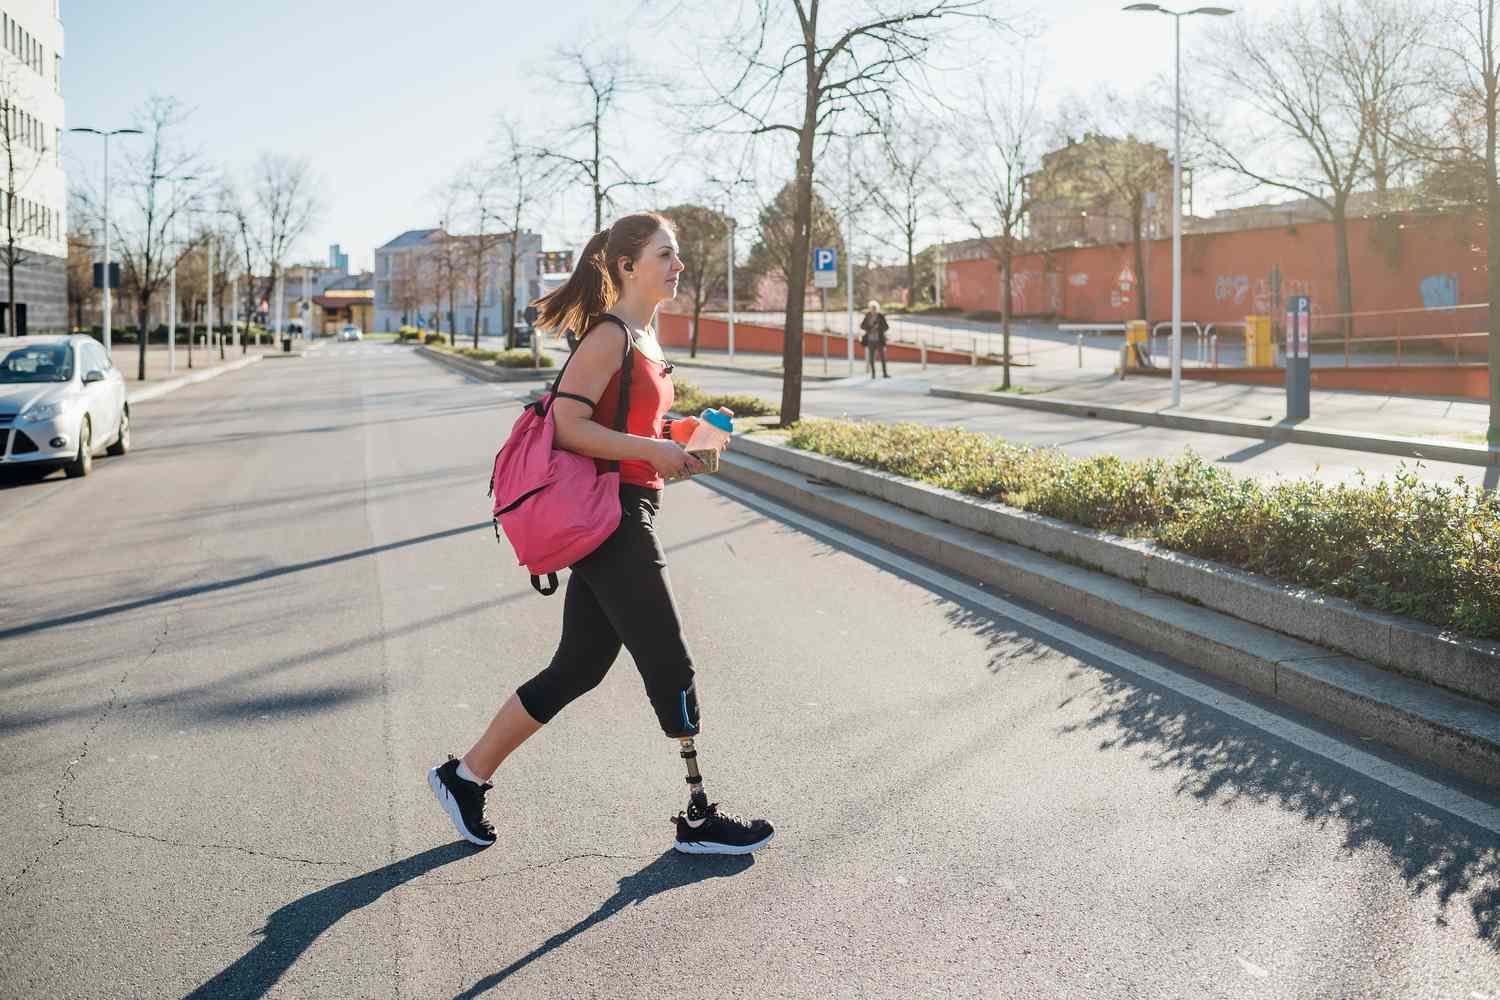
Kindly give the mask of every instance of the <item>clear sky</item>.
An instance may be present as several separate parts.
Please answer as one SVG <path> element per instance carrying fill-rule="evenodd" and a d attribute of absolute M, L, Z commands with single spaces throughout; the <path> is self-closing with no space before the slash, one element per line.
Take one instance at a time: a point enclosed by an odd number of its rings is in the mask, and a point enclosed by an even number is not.
<path fill-rule="evenodd" d="M 65 37 L 64 88 L 69 126 L 124 127 L 152 93 L 177 97 L 195 109 L 182 134 L 222 170 L 240 171 L 265 149 L 308 156 L 321 180 L 323 207 L 319 219 L 296 249 L 295 257 L 322 259 L 329 243 L 341 243 L 355 268 L 370 266 L 372 249 L 405 230 L 435 225 L 438 186 L 462 162 L 483 152 L 496 113 L 507 112 L 540 127 L 561 112 L 556 89 L 544 80 L 544 59 L 559 45 L 585 36 L 628 39 L 633 53 L 667 75 L 685 71 L 704 24 L 691 10 L 716 10 L 733 2 L 679 4 L 690 12 L 665 18 L 649 31 L 630 17 L 634 0 L 441 0 L 421 4 L 396 0 L 330 3 L 323 0 L 259 0 L 235 5 L 199 0 L 159 0 L 123 5 L 117 0 L 62 0 Z M 1164 17 L 1119 13 L 1120 2 L 1054 0 L 1039 9 L 1052 93 L 1083 92 L 1104 81 L 1128 91 L 1171 69 L 1171 23 Z M 569 245 L 587 234 L 592 208 L 576 195 L 554 205 L 530 226 L 542 232 L 549 247 Z M 657 141 L 666 105 L 648 103 L 630 110 L 620 123 L 637 149 Z M 70 174 L 99 177 L 101 156 L 97 137 L 66 136 L 63 149 Z M 648 202 L 664 205 L 691 196 L 691 165 Z M 120 145 L 141 140 L 114 139 L 112 161 Z"/>

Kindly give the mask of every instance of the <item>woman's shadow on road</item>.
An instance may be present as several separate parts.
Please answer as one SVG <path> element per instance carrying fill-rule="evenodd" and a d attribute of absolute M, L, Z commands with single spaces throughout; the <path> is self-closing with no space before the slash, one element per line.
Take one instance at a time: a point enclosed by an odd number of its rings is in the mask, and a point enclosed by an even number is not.
<path fill-rule="evenodd" d="M 252 950 L 186 996 L 188 1000 L 239 998 L 250 1000 L 268 995 L 285 973 L 320 936 L 351 911 L 373 904 L 388 892 L 442 866 L 474 855 L 473 847 L 457 842 L 424 852 L 314 892 L 277 909 L 266 921 L 261 940 Z M 460 995 L 464 998 L 477 996 L 543 956 L 627 907 L 660 893 L 710 878 L 734 875 L 752 866 L 751 856 L 688 857 L 669 850 L 636 873 L 620 878 L 616 893 L 583 920 L 557 934 Z"/>
<path fill-rule="evenodd" d="M 569 928 L 554 935 L 505 967 L 480 980 L 454 1000 L 469 1000 L 483 994 L 528 965 L 631 905 L 638 904 L 654 895 L 712 878 L 737 875 L 752 866 L 752 855 L 710 856 L 686 856 L 669 849 L 636 873 L 622 877 L 614 895 L 600 904 L 596 910 Z"/>

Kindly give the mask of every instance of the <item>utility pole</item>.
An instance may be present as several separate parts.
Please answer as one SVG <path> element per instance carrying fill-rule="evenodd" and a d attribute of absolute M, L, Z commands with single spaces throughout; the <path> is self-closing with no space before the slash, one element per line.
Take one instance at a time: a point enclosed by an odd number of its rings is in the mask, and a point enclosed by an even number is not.
<path fill-rule="evenodd" d="M 854 217 L 852 160 L 853 156 L 853 136 L 849 136 L 847 148 L 847 191 L 846 244 L 845 248 L 847 291 L 846 295 L 848 376 L 852 377 L 854 373 L 854 279 L 853 256 L 853 223 Z"/>

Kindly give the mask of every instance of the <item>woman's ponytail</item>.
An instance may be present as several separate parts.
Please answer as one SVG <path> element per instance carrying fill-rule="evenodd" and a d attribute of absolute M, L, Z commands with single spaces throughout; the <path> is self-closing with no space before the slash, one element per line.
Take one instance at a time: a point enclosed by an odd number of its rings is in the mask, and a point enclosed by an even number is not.
<path fill-rule="evenodd" d="M 592 237 L 584 247 L 579 260 L 568 280 L 563 285 L 537 300 L 538 316 L 536 326 L 555 332 L 570 329 L 581 337 L 597 318 L 608 310 L 618 296 L 618 291 L 611 277 L 607 259 L 605 255 L 611 230 L 605 228 Z"/>
<path fill-rule="evenodd" d="M 537 326 L 553 332 L 570 330 L 581 338 L 619 298 L 622 290 L 622 279 L 618 269 L 618 261 L 623 258 L 637 260 L 651 237 L 662 227 L 671 227 L 669 221 L 654 212 L 625 216 L 592 237 L 583 248 L 578 262 L 566 283 L 534 302 L 538 310 Z"/>

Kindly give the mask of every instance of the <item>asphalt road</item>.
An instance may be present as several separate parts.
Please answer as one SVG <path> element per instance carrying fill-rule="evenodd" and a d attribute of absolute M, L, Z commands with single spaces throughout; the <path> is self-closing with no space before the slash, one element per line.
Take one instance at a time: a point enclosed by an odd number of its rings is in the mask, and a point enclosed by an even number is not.
<path fill-rule="evenodd" d="M 506 763 L 490 796 L 500 842 L 479 853 L 456 840 L 425 785 L 424 768 L 469 744 L 507 693 L 551 657 L 563 602 L 539 598 L 491 534 L 483 483 L 526 386 L 480 385 L 394 346 L 362 343 L 259 364 L 139 407 L 130 457 L 100 460 L 87 481 L 7 482 L 0 492 L 0 803 L 0 996 L 11 997 L 1107 997 L 1500 997 L 1500 823 L 1473 820 L 1500 805 L 1466 788 L 1470 820 L 1435 803 L 1430 774 L 1242 697 L 1205 687 L 1108 639 L 808 524 L 706 479 L 670 487 L 661 524 L 698 668 L 706 724 L 699 748 L 711 798 L 776 822 L 778 838 L 751 859 L 705 859 L 672 854 L 668 816 L 682 806 L 681 762 L 657 729 L 629 657 Z"/>

